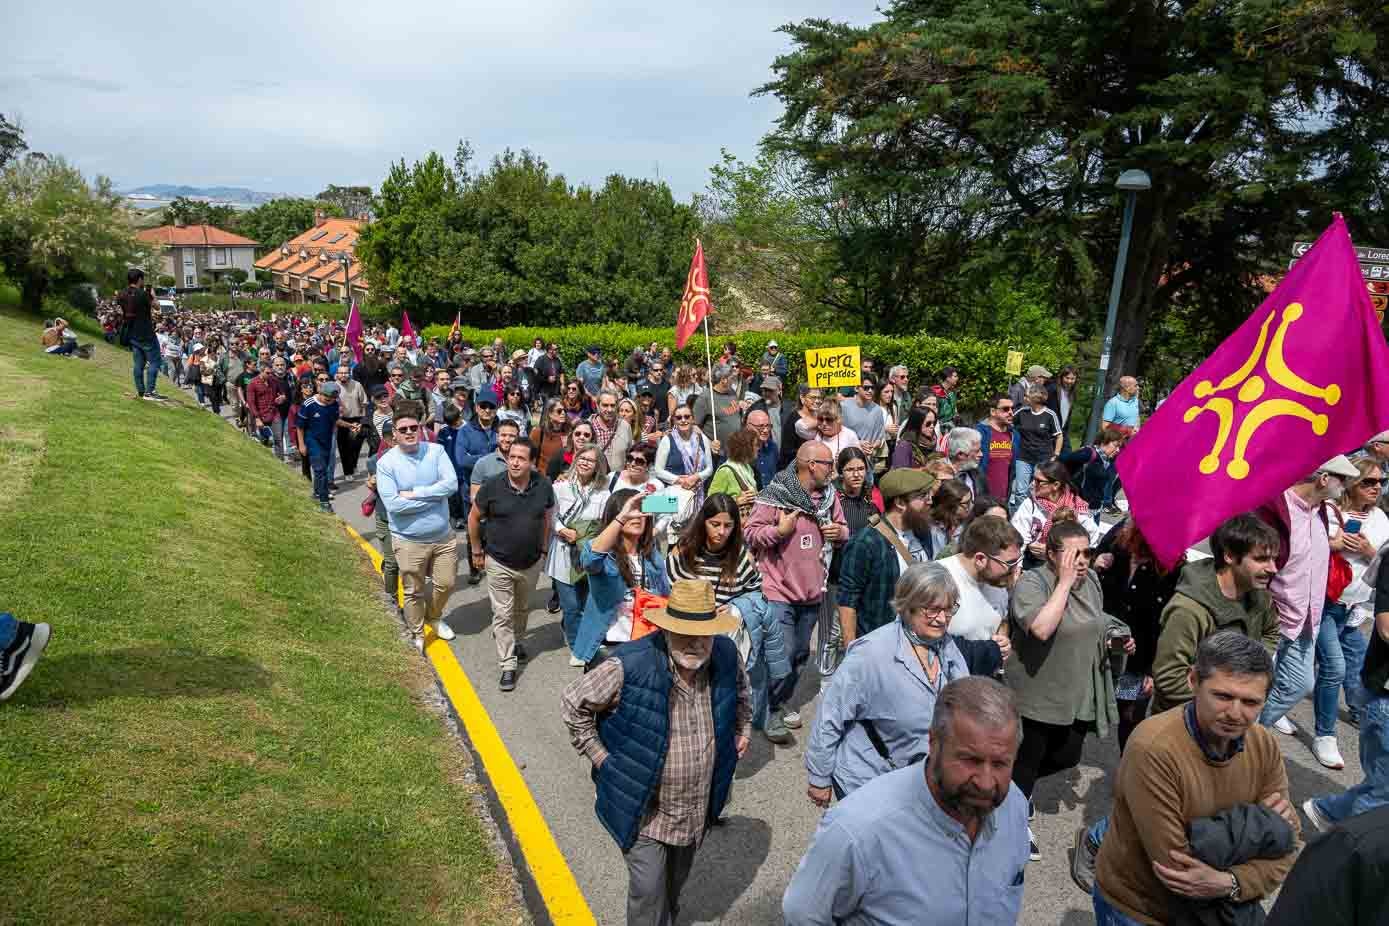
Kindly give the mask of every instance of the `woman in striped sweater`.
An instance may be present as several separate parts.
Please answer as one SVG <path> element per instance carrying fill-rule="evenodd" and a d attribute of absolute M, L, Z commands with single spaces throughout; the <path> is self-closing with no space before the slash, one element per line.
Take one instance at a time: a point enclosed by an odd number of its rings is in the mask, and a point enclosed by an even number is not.
<path fill-rule="evenodd" d="M 716 602 L 721 607 L 729 606 L 741 620 L 742 627 L 731 635 L 738 647 L 747 671 L 753 699 L 753 726 L 761 730 L 766 723 L 768 683 L 789 674 L 790 666 L 785 653 L 783 637 L 762 593 L 760 572 L 743 541 L 741 520 L 735 498 L 725 493 L 715 493 L 708 496 L 667 557 L 667 571 L 672 581 L 678 578 L 709 581 L 714 587 Z"/>

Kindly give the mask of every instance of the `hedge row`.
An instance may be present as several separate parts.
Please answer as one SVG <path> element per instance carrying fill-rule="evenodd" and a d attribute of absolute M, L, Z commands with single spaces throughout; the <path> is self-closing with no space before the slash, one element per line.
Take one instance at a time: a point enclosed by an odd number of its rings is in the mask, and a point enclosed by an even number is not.
<path fill-rule="evenodd" d="M 348 307 L 340 303 L 294 304 L 272 300 L 243 298 L 238 296 L 235 301 L 237 311 L 257 311 L 261 317 L 267 319 L 273 314 L 284 315 L 288 313 L 305 314 L 312 318 L 346 319 Z M 187 293 L 179 297 L 180 304 L 187 309 L 200 312 L 225 311 L 231 307 L 227 294 Z M 365 306 L 360 309 L 364 319 L 368 322 L 400 318 L 398 308 L 391 306 Z"/>
<path fill-rule="evenodd" d="M 739 356 L 756 363 L 770 340 L 777 339 L 780 350 L 787 356 L 791 383 L 803 382 L 805 349 L 860 345 L 863 356 L 874 358 L 881 370 L 898 364 L 908 366 L 912 388 L 935 382 L 938 372 L 946 366 L 954 366 L 961 372 L 960 399 L 968 409 L 983 409 L 993 394 L 1006 391 L 1014 378 L 1005 372 L 1008 345 L 968 339 L 951 340 L 925 335 L 899 337 L 832 332 L 809 333 L 747 332 L 711 338 L 711 349 L 717 357 L 725 340 L 736 342 Z M 572 369 L 590 344 L 601 347 L 605 357 L 625 358 L 634 348 L 655 342 L 674 347 L 673 328 L 646 328 L 615 324 L 551 328 L 515 327 L 493 330 L 462 328 L 462 336 L 476 346 L 500 336 L 509 349 L 529 348 L 536 337 L 558 344 L 566 366 Z M 698 333 L 675 356 L 677 363 L 705 365 L 704 338 Z M 1024 365 L 1041 364 L 1053 370 L 1073 358 L 1043 351 L 1033 352 L 1024 347 Z M 449 325 L 431 325 L 423 330 L 426 337 L 447 338 Z"/>

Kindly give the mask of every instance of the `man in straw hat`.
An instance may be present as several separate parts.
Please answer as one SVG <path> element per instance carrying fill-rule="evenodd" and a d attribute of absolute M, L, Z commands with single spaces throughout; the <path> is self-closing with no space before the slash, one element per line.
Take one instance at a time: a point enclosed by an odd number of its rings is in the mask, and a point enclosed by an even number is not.
<path fill-rule="evenodd" d="M 712 584 L 701 580 L 676 580 L 666 606 L 643 614 L 661 630 L 616 648 L 611 657 L 567 687 L 562 698 L 562 713 L 575 747 L 593 762 L 597 817 L 622 849 L 629 871 L 628 924 L 663 926 L 675 922 L 679 896 L 705 832 L 724 810 L 737 764 L 749 744 L 751 709 L 748 679 L 729 633 L 737 629 L 739 619 L 716 604 Z"/>

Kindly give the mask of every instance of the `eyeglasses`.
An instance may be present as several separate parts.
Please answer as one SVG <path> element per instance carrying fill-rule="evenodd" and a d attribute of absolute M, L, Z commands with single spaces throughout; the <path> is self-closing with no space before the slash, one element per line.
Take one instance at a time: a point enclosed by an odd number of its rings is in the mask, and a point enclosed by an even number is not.
<path fill-rule="evenodd" d="M 645 457 L 637 455 L 630 455 L 625 458 L 627 463 L 635 466 L 642 467 L 648 466 L 649 462 Z"/>
<path fill-rule="evenodd" d="M 1033 480 L 1033 484 L 1038 486 L 1053 485 L 1059 484 L 1057 480 L 1050 479 L 1040 476 L 1035 476 Z"/>
<path fill-rule="evenodd" d="M 866 474 L 866 467 L 861 464 L 850 464 L 841 470 L 841 476 L 862 475 Z"/>
<path fill-rule="evenodd" d="M 390 378 L 396 379 L 403 378 L 403 373 L 398 372 L 390 374 Z"/>
<path fill-rule="evenodd" d="M 325 375 L 320 375 L 316 377 L 316 382 L 327 382 L 329 379 L 329 377 Z"/>
<path fill-rule="evenodd" d="M 837 416 L 831 415 L 817 415 L 815 420 L 822 422 L 833 422 L 839 420 Z"/>
<path fill-rule="evenodd" d="M 1000 559 L 991 553 L 984 553 L 985 558 L 992 560 L 1010 572 L 1022 565 L 1022 554 L 1018 554 L 1018 558 L 1013 560 Z"/>
<path fill-rule="evenodd" d="M 807 462 L 813 465 L 822 465 L 833 469 L 833 460 L 816 459 L 812 459 Z"/>
<path fill-rule="evenodd" d="M 407 434 L 417 432 L 421 429 L 419 425 L 397 425 L 392 428 L 395 432 Z"/>
<path fill-rule="evenodd" d="M 921 611 L 928 619 L 952 618 L 958 613 L 960 606 L 958 602 L 954 604 L 945 606 L 921 607 L 912 610 Z"/>
<path fill-rule="evenodd" d="M 1014 407 L 1010 405 L 1011 406 L 997 406 L 995 410 L 1001 414 L 1008 414 L 1014 412 Z"/>
<path fill-rule="evenodd" d="M 677 415 L 673 416 L 673 420 L 678 421 L 688 421 L 692 420 L 693 415 L 687 414 Z"/>

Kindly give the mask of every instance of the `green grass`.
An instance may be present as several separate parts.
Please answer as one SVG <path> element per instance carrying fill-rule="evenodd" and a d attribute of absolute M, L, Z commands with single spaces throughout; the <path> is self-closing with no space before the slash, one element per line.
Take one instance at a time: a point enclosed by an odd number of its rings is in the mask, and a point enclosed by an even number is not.
<path fill-rule="evenodd" d="M 99 342 L 92 362 L 44 356 L 39 349 L 39 322 L 0 307 L 0 466 L 5 474 L 0 519 L 0 610 L 54 625 L 55 639 L 26 685 L 0 708 L 0 866 L 5 875 L 4 923 L 283 922 L 515 923 L 524 918 L 509 873 L 475 814 L 467 757 L 429 706 L 433 678 L 383 608 L 371 568 L 334 519 L 314 511 L 304 480 L 215 417 L 189 405 L 165 407 L 134 400 L 128 354 Z"/>

